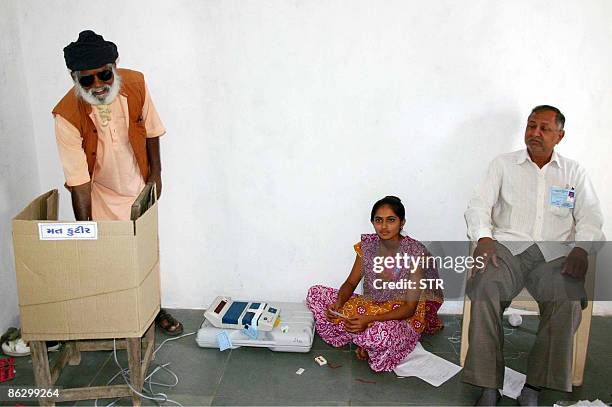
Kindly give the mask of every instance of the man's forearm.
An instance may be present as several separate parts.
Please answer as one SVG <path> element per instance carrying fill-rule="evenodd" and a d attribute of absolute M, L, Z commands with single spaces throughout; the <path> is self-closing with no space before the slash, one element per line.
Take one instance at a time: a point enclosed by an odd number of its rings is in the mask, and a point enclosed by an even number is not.
<path fill-rule="evenodd" d="M 161 174 L 161 169 L 160 148 L 159 137 L 155 137 L 153 138 L 147 138 L 146 145 L 150 172 L 153 174 Z"/>
<path fill-rule="evenodd" d="M 76 221 L 86 221 L 92 219 L 91 210 L 91 182 L 86 183 L 81 185 L 71 187 L 71 192 L 72 204 L 75 217 Z"/>
<path fill-rule="evenodd" d="M 160 147 L 159 140 L 159 136 L 154 138 L 147 138 L 147 153 L 149 164 L 150 173 L 148 178 L 145 182 L 154 182 L 156 187 L 157 197 L 159 199 L 161 195 L 162 189 L 161 170 Z"/>

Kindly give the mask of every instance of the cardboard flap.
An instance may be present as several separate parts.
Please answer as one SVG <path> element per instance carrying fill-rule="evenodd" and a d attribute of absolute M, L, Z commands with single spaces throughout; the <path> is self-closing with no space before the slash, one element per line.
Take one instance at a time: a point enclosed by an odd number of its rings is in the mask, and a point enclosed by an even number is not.
<path fill-rule="evenodd" d="M 12 220 L 57 220 L 57 212 L 59 195 L 57 188 L 41 195 L 35 199 L 18 214 Z"/>
<path fill-rule="evenodd" d="M 57 190 L 53 190 L 51 195 L 46 199 L 46 220 L 58 220 L 59 195 Z"/>
<path fill-rule="evenodd" d="M 134 222 L 138 259 L 139 280 L 143 280 L 157 261 L 158 263 L 159 255 L 158 228 L 158 203 L 156 202 L 143 214 Z"/>
<path fill-rule="evenodd" d="M 130 220 L 137 220 L 143 214 L 157 201 L 156 194 L 156 187 L 154 182 L 148 182 L 145 186 L 132 205 L 131 209 L 131 213 Z"/>

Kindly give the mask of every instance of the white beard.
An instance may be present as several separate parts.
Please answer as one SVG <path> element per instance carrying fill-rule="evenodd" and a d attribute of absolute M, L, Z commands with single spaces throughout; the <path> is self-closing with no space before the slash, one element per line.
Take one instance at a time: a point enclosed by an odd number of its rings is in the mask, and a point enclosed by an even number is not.
<path fill-rule="evenodd" d="M 78 81 L 78 78 L 73 78 L 76 95 L 91 105 L 107 105 L 112 103 L 119 93 L 121 87 L 122 79 L 116 70 L 116 69 L 113 65 L 112 69 L 114 77 L 113 85 L 105 85 L 101 87 L 85 89 Z M 94 92 L 102 90 L 103 89 L 108 91 L 106 94 L 100 97 L 94 95 Z"/>

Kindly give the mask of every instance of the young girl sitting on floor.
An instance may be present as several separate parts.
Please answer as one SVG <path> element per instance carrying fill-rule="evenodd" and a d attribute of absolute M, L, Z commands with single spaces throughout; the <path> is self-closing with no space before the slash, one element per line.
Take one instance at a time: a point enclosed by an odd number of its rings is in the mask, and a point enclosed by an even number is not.
<path fill-rule="evenodd" d="M 370 219 L 377 234 L 364 234 L 354 248 L 357 254 L 353 267 L 348 277 L 339 290 L 319 285 L 309 288 L 306 302 L 314 314 L 316 330 L 323 340 L 333 346 L 340 347 L 352 342 L 358 346 L 356 353 L 359 359 L 367 360 L 374 371 L 391 371 L 415 348 L 422 332 L 431 333 L 436 332 L 444 326 L 436 314 L 444 299 L 441 290 L 419 289 L 421 279 L 437 279 L 438 275 L 434 267 L 428 267 L 426 259 L 428 252 L 421 242 L 400 234 L 405 223 L 405 208 L 398 197 L 388 196 L 375 203 Z M 364 280 L 362 297 L 353 293 L 362 279 Z"/>

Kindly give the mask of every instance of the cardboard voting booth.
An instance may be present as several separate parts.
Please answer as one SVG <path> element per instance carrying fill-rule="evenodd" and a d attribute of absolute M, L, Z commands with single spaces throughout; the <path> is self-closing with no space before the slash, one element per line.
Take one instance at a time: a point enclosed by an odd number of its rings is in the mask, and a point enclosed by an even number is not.
<path fill-rule="evenodd" d="M 23 340 L 63 340 L 140 337 L 154 320 L 160 308 L 159 256 L 157 203 L 142 204 L 134 216 L 136 220 L 122 221 L 67 222 L 58 221 L 58 190 L 52 190 L 36 198 L 12 220 L 13 240 L 19 303 Z M 142 194 L 153 194 L 150 188 Z"/>

